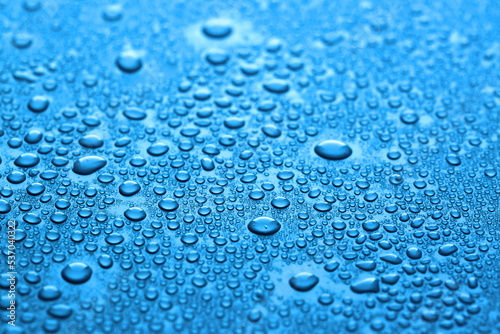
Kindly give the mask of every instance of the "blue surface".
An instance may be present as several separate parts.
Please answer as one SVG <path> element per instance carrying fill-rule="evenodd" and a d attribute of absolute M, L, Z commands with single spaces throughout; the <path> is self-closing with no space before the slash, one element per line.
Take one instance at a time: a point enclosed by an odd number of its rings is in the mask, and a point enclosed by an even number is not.
<path fill-rule="evenodd" d="M 499 213 L 500 125 L 499 25 L 500 7 L 495 1 L 244 1 L 224 2 L 192 1 L 1 1 L 0 98 L 0 212 L 2 333 L 500 333 Z M 17 271 L 15 327 L 8 324 L 9 273 Z M 15 222 L 15 266 L 8 266 L 8 221 Z"/>

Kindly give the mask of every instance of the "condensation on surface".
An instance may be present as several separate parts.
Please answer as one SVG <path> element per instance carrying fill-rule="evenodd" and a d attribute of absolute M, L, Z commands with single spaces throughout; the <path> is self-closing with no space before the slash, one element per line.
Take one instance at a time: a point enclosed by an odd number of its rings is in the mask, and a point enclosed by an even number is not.
<path fill-rule="evenodd" d="M 492 333 L 499 333 L 499 156 L 500 94 L 498 67 L 499 5 L 492 1 L 469 2 L 319 1 L 238 1 L 233 3 L 200 1 L 97 1 L 27 0 L 0 2 L 1 49 L 0 58 L 0 239 L 3 256 L 0 283 L 3 333 Z M 16 327 L 8 325 L 9 271 L 16 271 Z M 8 268 L 8 221 L 15 221 L 16 264 Z"/>

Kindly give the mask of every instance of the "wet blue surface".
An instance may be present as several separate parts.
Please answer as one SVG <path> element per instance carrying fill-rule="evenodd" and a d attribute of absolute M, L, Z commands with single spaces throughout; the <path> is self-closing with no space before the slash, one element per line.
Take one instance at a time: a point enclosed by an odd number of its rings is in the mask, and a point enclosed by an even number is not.
<path fill-rule="evenodd" d="M 336 1 L 240 1 L 236 2 L 0 0 L 2 43 L 0 57 L 0 212 L 2 333 L 500 333 L 499 196 L 500 143 L 499 5 L 493 1 L 452 2 Z M 9 271 L 16 271 L 16 327 L 8 325 Z M 15 220 L 15 267 L 8 267 L 8 221 Z"/>

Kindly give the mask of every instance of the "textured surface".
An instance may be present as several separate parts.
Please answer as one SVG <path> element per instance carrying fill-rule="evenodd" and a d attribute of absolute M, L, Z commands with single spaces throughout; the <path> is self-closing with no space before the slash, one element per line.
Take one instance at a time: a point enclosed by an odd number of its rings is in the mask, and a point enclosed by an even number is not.
<path fill-rule="evenodd" d="M 242 1 L 211 3 L 207 1 L 126 1 L 111 4 L 104 1 L 0 1 L 1 46 L 0 50 L 0 210 L 2 333 L 499 333 L 499 196 L 500 162 L 499 6 L 494 2 L 404 1 Z M 6 322 L 10 271 L 17 271 L 15 328 Z M 15 263 L 8 267 L 8 224 L 15 219 Z"/>

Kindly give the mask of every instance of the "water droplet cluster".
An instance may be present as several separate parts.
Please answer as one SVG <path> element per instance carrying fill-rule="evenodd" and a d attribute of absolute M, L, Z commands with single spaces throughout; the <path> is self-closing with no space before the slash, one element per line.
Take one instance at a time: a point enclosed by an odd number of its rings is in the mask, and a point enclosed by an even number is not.
<path fill-rule="evenodd" d="M 0 236 L 3 269 L 7 264 L 7 221 L 16 221 L 17 321 L 15 329 L 6 324 L 8 283 L 4 268 L 0 278 L 3 333 L 356 333 L 496 333 L 500 331 L 500 205 L 500 91 L 498 31 L 499 6 L 493 2 L 451 4 L 417 1 L 408 6 L 389 2 L 310 2 L 292 1 L 219 3 L 199 1 L 148 2 L 56 1 L 25 0 L 0 2 L 3 32 L 0 66 Z"/>

